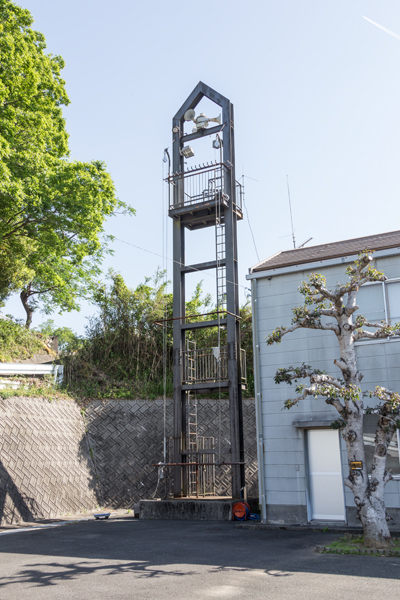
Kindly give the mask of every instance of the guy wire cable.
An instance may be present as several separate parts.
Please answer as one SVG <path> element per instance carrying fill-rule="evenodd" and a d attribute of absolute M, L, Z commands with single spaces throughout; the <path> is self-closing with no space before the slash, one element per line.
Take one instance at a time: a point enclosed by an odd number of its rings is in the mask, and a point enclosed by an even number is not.
<path fill-rule="evenodd" d="M 167 294 L 168 278 L 167 260 L 168 256 L 168 231 L 166 215 L 169 208 L 166 204 L 169 203 L 170 184 L 168 181 L 168 194 L 165 194 L 165 179 L 163 176 L 162 187 L 162 210 L 163 214 L 162 218 L 163 230 L 162 238 L 163 244 L 163 261 L 164 283 L 164 304 L 163 309 L 164 315 L 164 319 L 168 319 L 168 298 Z M 167 324 L 165 320 L 163 323 L 163 462 L 167 463 L 166 448 L 166 396 L 167 374 Z M 164 166 L 168 161 L 168 177 L 170 174 L 170 158 L 168 149 L 165 149 L 164 152 L 162 170 L 164 172 Z"/>
<path fill-rule="evenodd" d="M 258 180 L 255 179 L 243 174 L 241 177 L 243 184 L 242 182 L 243 190 L 243 205 L 246 211 L 247 218 L 248 224 L 252 237 L 255 250 L 257 257 L 259 263 L 261 261 L 260 260 L 256 243 L 253 231 L 250 220 L 249 214 L 245 200 L 244 181 L 245 178 L 250 179 L 258 183 Z"/>
<path fill-rule="evenodd" d="M 161 258 L 163 258 L 163 255 L 137 245 L 126 241 L 116 237 L 112 235 L 112 241 L 115 240 L 143 251 Z M 168 257 L 165 259 L 170 262 L 176 263 L 182 266 L 190 267 L 193 272 L 200 272 L 211 277 L 216 278 L 216 276 L 209 273 L 196 268 L 189 265 L 185 265 L 185 264 Z M 232 283 L 235 285 L 244 289 L 248 289 L 247 287 L 241 284 L 227 280 L 227 283 Z"/>

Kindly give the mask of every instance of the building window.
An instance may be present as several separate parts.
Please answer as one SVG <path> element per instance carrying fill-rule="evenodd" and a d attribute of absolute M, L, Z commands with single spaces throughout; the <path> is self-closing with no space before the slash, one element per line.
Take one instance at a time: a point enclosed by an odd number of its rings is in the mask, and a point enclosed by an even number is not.
<path fill-rule="evenodd" d="M 390 282 L 384 282 L 384 287 L 386 291 L 386 297 L 387 307 L 390 323 L 392 326 L 400 321 L 400 281 L 396 281 Z"/>
<path fill-rule="evenodd" d="M 378 415 L 372 414 L 370 415 L 364 415 L 364 444 L 366 465 L 369 473 L 371 474 L 371 470 L 375 447 L 375 436 L 378 419 Z M 394 435 L 391 443 L 388 449 L 387 456 L 386 469 L 394 476 L 400 476 L 399 447 L 399 431 L 397 430 Z"/>
<path fill-rule="evenodd" d="M 355 313 L 355 317 L 359 314 L 365 316 L 369 322 L 375 322 L 386 321 L 392 326 L 400 321 L 400 280 L 391 280 L 389 281 L 366 284 L 359 289 L 357 296 L 357 303 L 361 309 Z M 376 331 L 376 328 L 366 328 L 367 330 Z"/>

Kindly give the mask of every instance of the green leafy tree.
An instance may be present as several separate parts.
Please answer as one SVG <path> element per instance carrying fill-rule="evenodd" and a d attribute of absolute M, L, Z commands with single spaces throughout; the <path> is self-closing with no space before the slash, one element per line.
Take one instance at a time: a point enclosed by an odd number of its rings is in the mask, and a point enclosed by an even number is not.
<path fill-rule="evenodd" d="M 71 328 L 63 326 L 64 327 L 57 327 L 53 319 L 48 319 L 39 325 L 36 330 L 46 338 L 57 336 L 58 340 L 58 347 L 60 352 L 72 352 L 76 351 L 81 347 L 83 342 L 82 338 L 75 333 Z"/>
<path fill-rule="evenodd" d="M 79 300 L 83 298 L 91 299 L 96 285 L 96 278 L 100 273 L 100 258 L 96 256 L 77 261 L 70 258 L 60 257 L 53 253 L 35 262 L 34 276 L 29 282 L 25 284 L 20 294 L 21 300 L 27 315 L 25 326 L 29 328 L 31 324 L 33 312 L 40 306 L 43 314 L 51 314 L 57 306 L 59 314 L 80 309 Z"/>
<path fill-rule="evenodd" d="M 69 103 L 61 73 L 64 63 L 62 57 L 45 54 L 45 37 L 32 29 L 32 16 L 28 11 L 7 0 L 0 0 L 0 273 L 0 300 L 4 300 L 13 291 L 22 289 L 24 308 L 34 309 L 44 289 L 46 307 L 50 301 L 65 310 L 76 308 L 81 291 L 86 294 L 90 277 L 95 274 L 110 240 L 104 234 L 104 222 L 107 217 L 116 213 L 134 214 L 133 209 L 116 198 L 114 184 L 102 161 L 94 161 L 87 163 L 69 160 L 68 137 L 61 108 Z M 32 311 L 27 310 L 27 324 L 29 328 Z M 69 285 L 73 278 L 80 280 L 80 285 Z"/>
<path fill-rule="evenodd" d="M 22 324 L 11 319 L 2 317 L 0 320 L 0 362 L 13 362 L 28 359 L 32 357 L 36 354 L 49 354 L 49 360 L 53 360 L 54 354 L 46 343 L 42 335 L 36 332 L 27 330 Z"/>
<path fill-rule="evenodd" d="M 340 356 L 334 362 L 340 373 L 340 377 L 330 375 L 304 364 L 297 367 L 279 368 L 275 376 L 275 383 L 295 384 L 296 397 L 285 402 L 285 407 L 290 409 L 309 396 L 322 399 L 337 410 L 340 418 L 331 425 L 336 428 L 342 428 L 349 462 L 361 462 L 362 468 L 351 471 L 344 484 L 353 491 L 358 517 L 363 525 L 365 545 L 371 547 L 391 547 L 392 541 L 387 522 L 390 518 L 386 511 L 384 499 L 385 486 L 393 477 L 386 469 L 387 452 L 392 439 L 400 425 L 400 394 L 383 387 L 370 391 L 363 391 L 360 386 L 363 375 L 358 369 L 355 342 L 361 339 L 385 339 L 400 334 L 400 323 L 390 327 L 387 322 L 371 323 L 362 315 L 354 316 L 358 310 L 357 295 L 360 287 L 368 282 L 383 281 L 387 279 L 384 274 L 371 266 L 372 255 L 366 250 L 353 265 L 346 270 L 350 280 L 345 284 L 338 284 L 334 290 L 327 289 L 325 277 L 314 273 L 309 278 L 309 282 L 303 282 L 299 289 L 304 297 L 304 305 L 293 308 L 292 327 L 278 327 L 267 338 L 268 345 L 281 342 L 282 337 L 300 328 L 328 331 L 337 336 Z M 371 472 L 367 471 L 363 438 L 363 413 L 372 413 L 378 415 L 373 462 Z M 376 399 L 378 404 L 364 408 L 364 397 Z M 303 378 L 309 383 L 300 383 Z"/>

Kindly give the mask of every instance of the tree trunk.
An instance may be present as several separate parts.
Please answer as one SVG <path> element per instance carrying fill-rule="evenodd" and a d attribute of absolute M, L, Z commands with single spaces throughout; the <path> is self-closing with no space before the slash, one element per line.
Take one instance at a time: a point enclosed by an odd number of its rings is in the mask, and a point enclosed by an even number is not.
<path fill-rule="evenodd" d="M 363 527 L 364 537 L 364 546 L 374 548 L 390 548 L 393 544 L 387 522 L 384 498 L 384 489 L 387 482 L 386 463 L 386 450 L 392 436 L 385 433 L 385 425 L 382 421 L 378 427 L 375 442 L 375 453 L 371 481 L 369 477 L 365 459 L 365 452 L 363 434 L 363 426 L 364 408 L 362 392 L 360 385 L 362 376 L 358 370 L 353 335 L 346 327 L 351 321 L 344 316 L 338 320 L 342 333 L 338 335 L 341 354 L 341 360 L 346 366 L 342 371 L 346 384 L 358 390 L 358 397 L 346 402 L 346 425 L 343 437 L 346 443 L 349 466 L 349 475 L 346 485 L 353 491 L 355 503 L 357 507 L 357 516 L 360 520 Z M 357 462 L 362 464 L 361 469 L 351 469 L 351 462 Z M 384 446 L 385 450 L 379 457 L 379 446 Z"/>
<path fill-rule="evenodd" d="M 20 295 L 21 301 L 26 312 L 27 316 L 25 326 L 28 330 L 30 328 L 32 321 L 32 317 L 34 310 L 28 303 L 29 298 L 30 296 L 28 291 L 27 290 L 23 290 Z"/>
<path fill-rule="evenodd" d="M 384 499 L 385 477 L 382 475 L 377 479 L 372 471 L 371 481 L 366 467 L 362 422 L 362 401 L 361 406 L 357 406 L 356 411 L 349 414 L 345 432 L 343 436 L 346 442 L 349 466 L 349 477 L 345 483 L 352 490 L 357 508 L 357 516 L 360 520 L 363 527 L 364 537 L 364 546 L 372 548 L 389 548 L 393 544 L 387 521 Z M 352 461 L 361 462 L 363 468 L 351 470 Z M 357 416 L 360 408 L 361 415 Z"/>
<path fill-rule="evenodd" d="M 372 548 L 390 548 L 393 544 L 387 522 L 385 506 L 384 501 L 378 498 L 372 493 L 367 493 L 365 498 L 359 507 L 359 514 L 361 522 L 363 526 L 364 534 L 364 546 Z"/>

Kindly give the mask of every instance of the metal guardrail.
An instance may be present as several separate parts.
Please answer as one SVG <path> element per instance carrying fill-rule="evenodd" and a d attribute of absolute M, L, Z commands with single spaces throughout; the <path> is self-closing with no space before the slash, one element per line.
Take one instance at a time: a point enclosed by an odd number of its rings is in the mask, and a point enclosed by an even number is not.
<path fill-rule="evenodd" d="M 54 384 L 58 383 L 59 385 L 63 380 L 64 369 L 63 365 L 51 364 L 13 363 L 0 363 L 0 377 L 9 377 L 21 375 L 22 376 L 27 376 L 54 375 Z M 18 382 L 14 381 L 9 382 L 5 379 L 0 383 L 0 387 L 12 386 L 13 388 L 18 387 Z"/>
<path fill-rule="evenodd" d="M 244 349 L 240 349 L 240 359 L 241 377 L 241 381 L 243 384 L 247 384 L 247 371 L 246 356 L 246 352 Z"/>
<path fill-rule="evenodd" d="M 224 381 L 228 380 L 228 348 L 225 346 L 220 348 L 216 347 L 199 349 L 187 350 L 183 352 L 184 358 L 184 383 L 189 384 Z M 246 353 L 244 349 L 240 349 L 241 381 L 244 385 L 247 381 L 246 360 Z"/>
<path fill-rule="evenodd" d="M 169 176 L 167 180 L 170 184 L 177 185 L 180 192 L 177 196 L 183 200 L 178 203 L 173 203 L 173 195 L 171 195 L 170 204 L 170 210 L 204 202 L 215 200 L 230 199 L 225 194 L 225 176 L 229 171 L 228 167 L 222 163 L 217 163 L 213 165 L 202 167 Z M 236 181 L 235 200 L 235 205 L 242 211 L 244 193 L 242 184 Z"/>
<path fill-rule="evenodd" d="M 224 380 L 228 379 L 228 374 L 227 347 L 220 348 L 219 357 L 218 354 L 218 347 L 214 348 L 210 348 L 190 350 L 184 352 L 184 379 L 186 384 L 209 382 Z"/>

